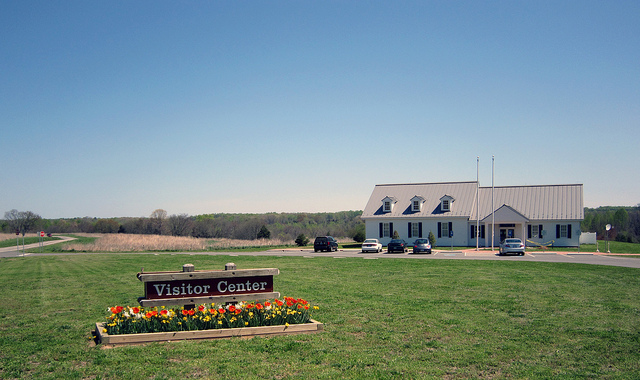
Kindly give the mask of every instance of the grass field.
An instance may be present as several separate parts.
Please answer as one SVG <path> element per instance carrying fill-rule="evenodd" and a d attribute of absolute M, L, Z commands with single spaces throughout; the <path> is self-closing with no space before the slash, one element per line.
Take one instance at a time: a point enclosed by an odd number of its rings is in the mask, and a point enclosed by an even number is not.
<path fill-rule="evenodd" d="M 77 252 L 163 252 L 212 251 L 229 250 L 258 251 L 276 247 L 294 246 L 293 242 L 284 241 L 275 239 L 240 240 L 223 238 L 213 239 L 159 235 L 122 234 L 89 234 L 79 233 L 77 234 L 64 234 L 77 239 L 70 242 L 48 246 L 44 248 L 44 253 Z"/>
<path fill-rule="evenodd" d="M 75 379 L 185 379 L 192 378 L 225 379 L 340 379 L 344 378 L 419 379 L 582 378 L 637 379 L 640 373 L 640 269 L 566 264 L 489 261 L 262 257 L 239 256 L 107 254 L 8 258 L 0 260 L 0 378 Z M 312 316 L 326 325 L 324 333 L 264 338 L 177 342 L 105 349 L 92 345 L 91 330 L 95 322 L 103 320 L 110 305 L 135 305 L 144 288 L 135 276 L 138 271 L 178 270 L 186 263 L 193 263 L 197 269 L 222 269 L 229 260 L 235 262 L 239 269 L 277 267 L 282 273 L 275 277 L 275 287 L 282 295 L 305 298 L 321 307 Z"/>

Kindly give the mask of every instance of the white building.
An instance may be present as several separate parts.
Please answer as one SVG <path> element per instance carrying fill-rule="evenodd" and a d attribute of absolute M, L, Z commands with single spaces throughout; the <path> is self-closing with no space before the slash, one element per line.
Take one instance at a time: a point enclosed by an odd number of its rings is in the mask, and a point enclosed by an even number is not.
<path fill-rule="evenodd" d="M 476 246 L 476 238 L 479 234 L 478 247 L 489 247 L 493 244 L 496 248 L 505 237 L 516 237 L 526 241 L 527 246 L 543 245 L 564 246 L 579 246 L 580 224 L 584 217 L 583 184 L 529 186 L 479 187 L 477 182 L 397 184 L 376 185 L 362 215 L 365 222 L 367 238 L 377 238 L 386 246 L 396 230 L 402 239 L 410 243 L 419 238 L 427 238 L 430 231 L 436 236 L 438 246 Z M 492 237 L 492 226 L 495 226 L 495 233 Z"/>

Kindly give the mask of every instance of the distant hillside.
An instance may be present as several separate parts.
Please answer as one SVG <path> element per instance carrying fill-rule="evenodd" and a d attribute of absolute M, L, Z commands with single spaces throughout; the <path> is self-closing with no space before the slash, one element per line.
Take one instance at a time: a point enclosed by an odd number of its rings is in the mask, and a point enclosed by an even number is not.
<path fill-rule="evenodd" d="M 606 239 L 627 242 L 640 243 L 640 204 L 632 207 L 626 207 L 606 206 L 595 208 L 584 208 L 585 215 L 581 227 L 582 231 L 587 232 L 596 232 L 598 241 Z M 614 227 L 608 233 L 608 238 L 606 228 L 607 223 Z"/>
<path fill-rule="evenodd" d="M 294 240 L 300 233 L 310 238 L 322 235 L 329 235 L 339 238 L 353 238 L 360 231 L 364 235 L 364 223 L 360 218 L 362 211 L 342 211 L 330 213 L 277 213 L 255 214 L 209 214 L 190 216 L 185 214 L 156 217 L 128 218 L 115 218 L 107 219 L 97 218 L 45 219 L 41 221 L 41 228 L 51 233 L 66 233 L 81 232 L 149 234 L 159 234 L 181 236 L 189 236 L 207 238 L 227 238 L 249 240 L 258 238 L 261 231 L 272 238 L 278 238 L 284 240 Z"/>

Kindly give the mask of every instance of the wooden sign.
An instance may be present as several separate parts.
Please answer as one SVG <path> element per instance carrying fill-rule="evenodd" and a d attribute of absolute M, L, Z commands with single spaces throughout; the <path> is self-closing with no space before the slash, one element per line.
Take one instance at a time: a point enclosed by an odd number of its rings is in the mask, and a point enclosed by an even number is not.
<path fill-rule="evenodd" d="M 234 263 L 226 264 L 225 270 L 215 270 L 195 271 L 192 264 L 184 264 L 182 272 L 142 272 L 137 275 L 138 279 L 144 283 L 145 296 L 138 300 L 141 306 L 161 306 L 192 305 L 204 303 L 219 303 L 271 299 L 280 297 L 280 292 L 274 292 L 273 276 L 279 274 L 279 269 L 275 268 L 237 270 Z"/>

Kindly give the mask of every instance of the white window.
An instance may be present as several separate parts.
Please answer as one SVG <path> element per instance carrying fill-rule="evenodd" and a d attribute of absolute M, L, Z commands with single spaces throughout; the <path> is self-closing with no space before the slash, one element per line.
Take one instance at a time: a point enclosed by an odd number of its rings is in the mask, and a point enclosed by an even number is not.
<path fill-rule="evenodd" d="M 420 235 L 420 223 L 412 223 L 411 226 L 411 236 L 414 237 L 419 237 Z"/>
<path fill-rule="evenodd" d="M 449 211 L 450 209 L 450 204 L 449 200 L 445 199 L 446 200 L 442 200 L 442 210 L 445 211 Z"/>
<path fill-rule="evenodd" d="M 389 237 L 391 236 L 390 231 L 390 223 L 383 223 L 382 226 L 382 237 Z"/>
<path fill-rule="evenodd" d="M 449 228 L 448 223 L 444 222 L 442 223 L 441 224 L 441 236 L 444 237 L 449 237 Z"/>
<path fill-rule="evenodd" d="M 397 201 L 397 199 L 393 197 L 389 196 L 388 196 L 383 199 L 382 200 L 382 211 L 386 213 L 392 212 L 394 207 L 394 205 Z"/>
<path fill-rule="evenodd" d="M 568 236 L 568 230 L 567 225 L 560 225 L 560 238 L 567 238 Z"/>
<path fill-rule="evenodd" d="M 532 237 L 538 238 L 539 236 L 539 225 L 532 225 L 531 228 L 532 232 L 531 230 Z"/>
<path fill-rule="evenodd" d="M 414 197 L 410 199 L 411 211 L 414 212 L 421 212 L 425 201 L 425 198 L 419 195 L 415 195 Z"/>

